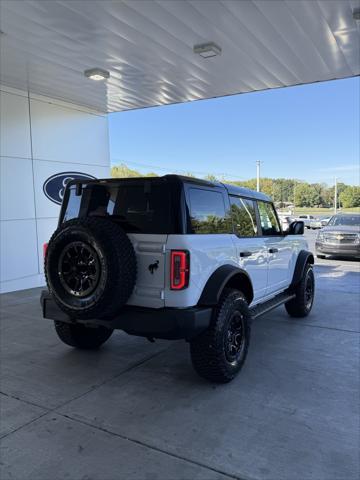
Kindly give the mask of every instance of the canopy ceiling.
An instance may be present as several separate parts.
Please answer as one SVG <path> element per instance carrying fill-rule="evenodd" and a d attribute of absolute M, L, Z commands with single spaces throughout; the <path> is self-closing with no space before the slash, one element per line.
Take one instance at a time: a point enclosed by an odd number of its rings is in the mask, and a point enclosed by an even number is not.
<path fill-rule="evenodd" d="M 195 0 L 191 1 L 175 0 L 84 1 L 80 0 L 21 1 L 1 0 L 1 66 L 0 80 L 3 84 L 72 102 L 105 112 L 119 111 L 168 104 L 355 76 L 360 74 L 360 22 L 353 18 L 354 9 L 360 8 L 359 0 Z M 221 55 L 206 59 L 193 52 L 194 45 L 213 42 L 221 48 Z M 108 81 L 96 82 L 85 77 L 83 71 L 94 67 L 99 67 L 111 72 Z"/>

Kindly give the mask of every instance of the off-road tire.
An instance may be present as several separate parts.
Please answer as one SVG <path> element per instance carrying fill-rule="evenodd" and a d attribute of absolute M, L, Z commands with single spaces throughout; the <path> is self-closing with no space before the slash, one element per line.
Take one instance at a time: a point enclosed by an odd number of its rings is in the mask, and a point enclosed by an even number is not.
<path fill-rule="evenodd" d="M 293 292 L 297 295 L 293 299 L 286 303 L 285 302 L 285 307 L 288 314 L 293 317 L 298 318 L 306 317 L 310 312 L 312 308 L 314 299 L 315 289 L 315 280 L 313 268 L 312 264 L 308 263 L 305 268 L 303 276 L 301 280 L 295 288 Z M 311 297 L 309 300 L 309 285 L 309 281 L 311 285 Z"/>
<path fill-rule="evenodd" d="M 192 363 L 195 370 L 200 376 L 212 382 L 219 383 L 227 383 L 234 379 L 242 367 L 246 358 L 250 337 L 250 329 L 251 317 L 245 297 L 240 291 L 233 289 L 225 289 L 221 297 L 218 305 L 214 308 L 210 325 L 208 329 L 190 342 L 190 351 Z M 228 329 L 233 316 L 239 314 L 241 315 L 243 338 L 243 346 L 238 358 L 232 362 L 227 358 L 226 340 L 228 337 Z"/>
<path fill-rule="evenodd" d="M 48 245 L 44 262 L 44 267 L 46 279 L 49 290 L 60 309 L 73 318 L 85 319 L 92 318 L 110 318 L 116 314 L 127 301 L 133 290 L 136 279 L 136 259 L 133 247 L 128 237 L 122 228 L 111 220 L 98 217 L 88 217 L 81 219 L 76 219 L 63 223 L 53 234 Z M 92 251 L 97 263 L 98 276 L 94 290 L 83 296 L 79 297 L 67 287 L 61 274 L 61 256 L 71 244 L 75 245 L 79 243 Z"/>
<path fill-rule="evenodd" d="M 113 330 L 101 326 L 93 327 L 87 327 L 83 325 L 69 324 L 68 323 L 55 321 L 54 323 L 56 332 L 61 341 L 67 345 L 80 349 L 85 349 L 90 350 L 99 348 L 103 343 L 107 341 L 112 334 Z"/>

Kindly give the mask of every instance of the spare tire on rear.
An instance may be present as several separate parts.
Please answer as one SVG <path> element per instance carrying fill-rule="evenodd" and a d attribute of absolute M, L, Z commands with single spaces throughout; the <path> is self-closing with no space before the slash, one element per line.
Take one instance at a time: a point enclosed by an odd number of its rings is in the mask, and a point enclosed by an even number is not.
<path fill-rule="evenodd" d="M 82 219 L 76 219 L 63 223 L 54 233 L 49 242 L 45 258 L 45 274 L 48 287 L 54 299 L 61 309 L 72 318 L 86 319 L 93 318 L 109 318 L 116 314 L 127 301 L 132 293 L 136 279 L 136 259 L 133 247 L 127 235 L 119 225 L 105 218 L 93 217 L 89 217 Z"/>

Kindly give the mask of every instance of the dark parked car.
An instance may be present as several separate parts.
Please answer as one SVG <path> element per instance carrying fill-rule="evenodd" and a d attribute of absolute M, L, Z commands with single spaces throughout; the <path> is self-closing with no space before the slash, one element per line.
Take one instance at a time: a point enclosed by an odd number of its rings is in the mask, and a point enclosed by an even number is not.
<path fill-rule="evenodd" d="M 325 258 L 326 255 L 341 256 L 345 256 L 355 258 L 360 258 L 360 214 L 337 214 L 332 217 L 328 223 L 318 234 L 316 241 L 316 253 L 318 258 Z"/>

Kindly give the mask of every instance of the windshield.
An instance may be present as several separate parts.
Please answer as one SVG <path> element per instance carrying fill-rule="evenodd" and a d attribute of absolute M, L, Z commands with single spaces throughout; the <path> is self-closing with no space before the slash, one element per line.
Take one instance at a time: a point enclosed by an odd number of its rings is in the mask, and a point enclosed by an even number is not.
<path fill-rule="evenodd" d="M 328 223 L 329 226 L 360 226 L 360 215 L 340 215 L 338 216 L 333 216 L 329 222 Z"/>

